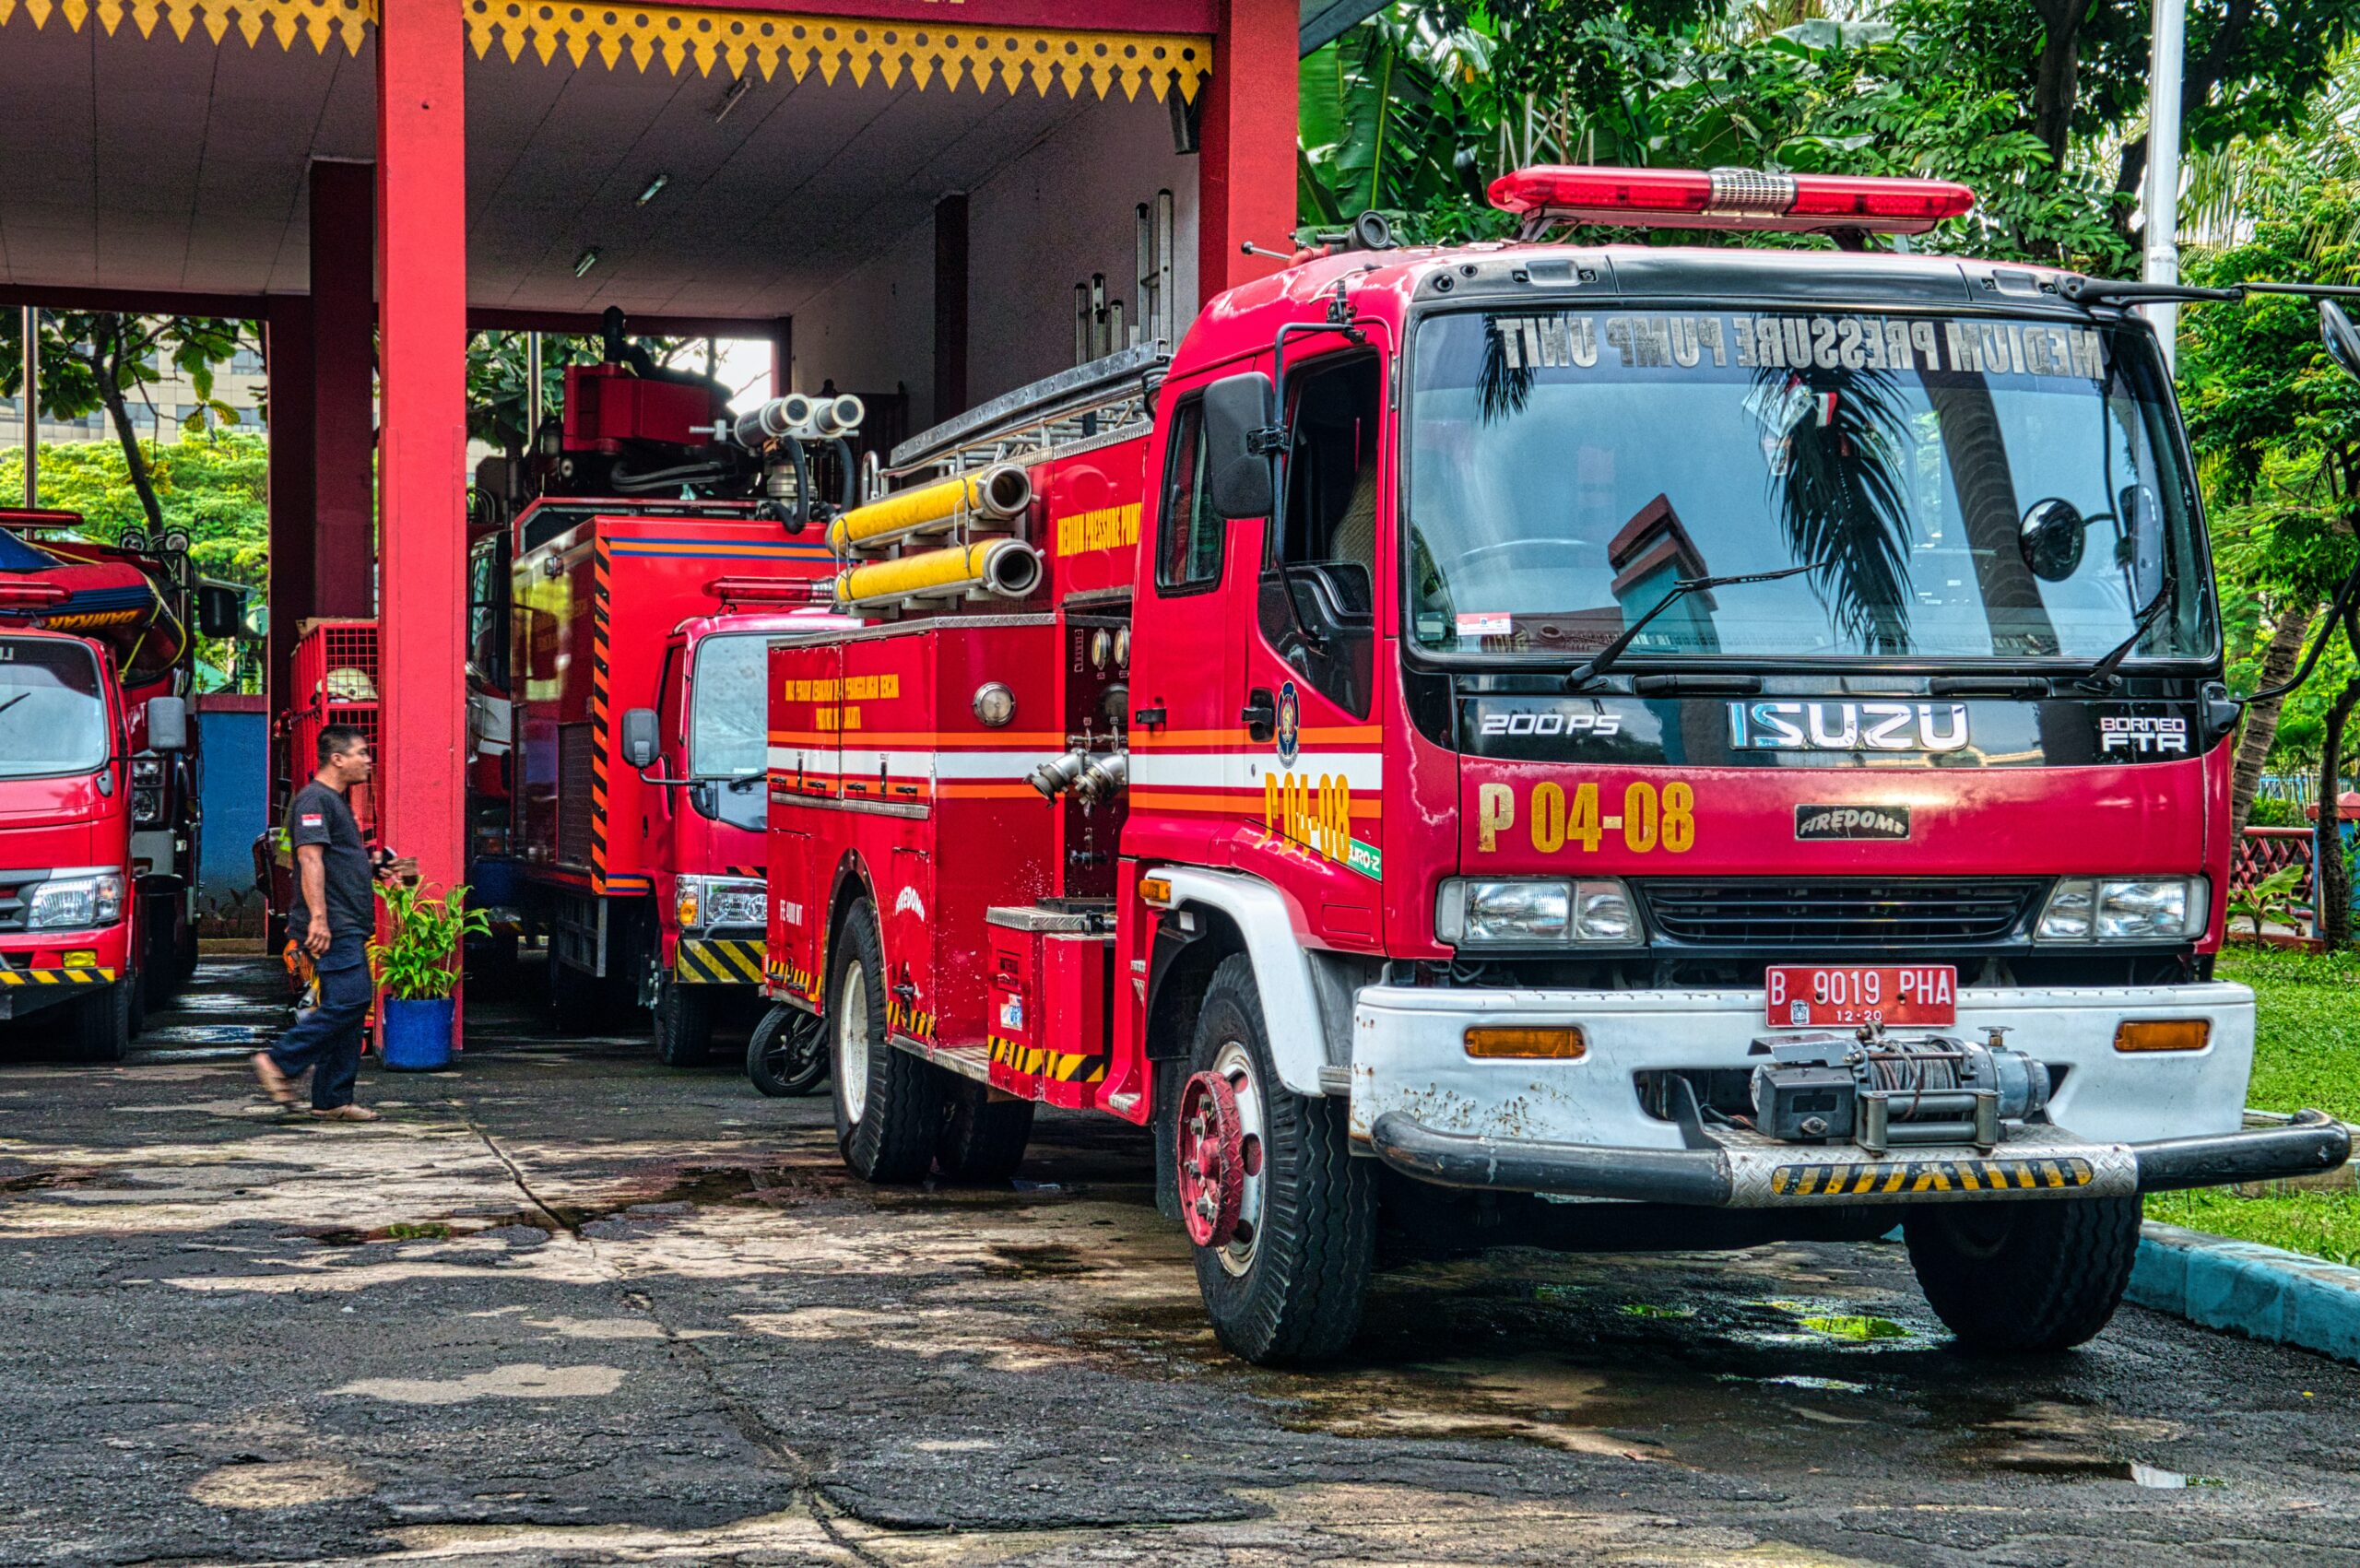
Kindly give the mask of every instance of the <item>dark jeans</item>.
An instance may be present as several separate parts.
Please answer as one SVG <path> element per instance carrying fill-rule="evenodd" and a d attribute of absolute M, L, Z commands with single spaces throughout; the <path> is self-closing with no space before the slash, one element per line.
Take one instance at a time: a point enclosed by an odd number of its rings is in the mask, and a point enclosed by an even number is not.
<path fill-rule="evenodd" d="M 316 965 L 320 985 L 320 1005 L 300 1017 L 267 1052 L 278 1069 L 292 1079 L 312 1068 L 312 1104 L 317 1110 L 331 1109 L 352 1102 L 362 1045 L 362 1028 L 373 991 L 361 937 L 337 937 Z"/>

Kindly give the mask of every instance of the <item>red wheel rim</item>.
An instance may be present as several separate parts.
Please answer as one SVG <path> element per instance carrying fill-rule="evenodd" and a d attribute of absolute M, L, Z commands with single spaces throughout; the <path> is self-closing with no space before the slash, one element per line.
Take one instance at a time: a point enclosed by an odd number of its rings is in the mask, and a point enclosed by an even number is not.
<path fill-rule="evenodd" d="M 1228 1245 L 1234 1237 L 1242 1210 L 1245 1176 L 1240 1120 L 1234 1091 L 1226 1079 L 1211 1072 L 1196 1073 L 1186 1084 L 1180 1102 L 1177 1148 L 1179 1193 L 1184 1220 L 1191 1238 L 1197 1246 L 1217 1248 Z"/>

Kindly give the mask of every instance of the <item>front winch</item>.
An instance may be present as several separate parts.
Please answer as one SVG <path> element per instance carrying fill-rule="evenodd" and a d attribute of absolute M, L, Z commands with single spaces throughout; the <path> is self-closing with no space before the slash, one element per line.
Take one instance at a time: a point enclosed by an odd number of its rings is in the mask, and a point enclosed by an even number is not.
<path fill-rule="evenodd" d="M 2047 1065 L 2003 1045 L 2004 1029 L 1989 1028 L 1983 1044 L 1941 1036 L 1896 1038 L 1873 1026 L 1853 1034 L 1823 1032 L 1756 1039 L 1753 1049 L 1772 1059 L 1754 1067 L 1750 1087 L 1758 1133 L 1781 1141 L 1801 1143 L 1853 1142 L 1876 1154 L 1894 1145 L 1970 1144 L 1987 1154 L 2002 1139 L 2004 1125 L 2039 1117 L 2052 1089 Z"/>

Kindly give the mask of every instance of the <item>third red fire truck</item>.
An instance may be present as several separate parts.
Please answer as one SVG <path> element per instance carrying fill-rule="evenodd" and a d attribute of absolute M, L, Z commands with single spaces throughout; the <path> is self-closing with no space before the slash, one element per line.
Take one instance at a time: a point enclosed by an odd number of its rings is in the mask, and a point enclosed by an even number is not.
<path fill-rule="evenodd" d="M 1932 1308 L 1965 1342 L 2055 1350 L 2095 1334 L 2125 1289 L 2144 1192 L 2332 1167 L 2349 1142 L 2326 1116 L 2244 1130 L 2253 996 L 2213 977 L 2226 890 L 2232 701 L 2189 457 L 2139 288 L 2031 267 L 1878 251 L 1871 235 L 1923 231 L 1972 202 L 1955 184 L 1738 173 L 1540 169 L 1503 179 L 1493 200 L 1528 219 L 1522 242 L 1399 251 L 1380 231 L 1214 299 L 1170 360 L 1119 355 L 1001 400 L 896 449 L 903 489 L 827 525 L 839 568 L 820 596 L 867 625 L 771 650 L 769 989 L 832 1054 L 842 1153 L 867 1179 L 1001 1178 L 1017 1166 L 1037 1103 L 1102 1112 L 1155 1129 L 1162 1201 L 1189 1230 L 1205 1304 L 1224 1345 L 1258 1362 L 1332 1355 L 1353 1337 L 1382 1220 L 1428 1244 L 1692 1248 L 1875 1236 L 1899 1223 Z M 1835 252 L 1551 243 L 1554 230 L 1594 222 L 1828 232 Z"/>

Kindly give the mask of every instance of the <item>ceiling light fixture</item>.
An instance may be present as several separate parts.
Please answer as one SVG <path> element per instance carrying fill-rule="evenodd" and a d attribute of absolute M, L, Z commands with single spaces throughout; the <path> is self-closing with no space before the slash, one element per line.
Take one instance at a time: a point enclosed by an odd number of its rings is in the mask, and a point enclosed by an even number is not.
<path fill-rule="evenodd" d="M 584 249 L 573 265 L 573 275 L 578 278 L 584 277 L 599 259 L 599 252 L 595 248 Z"/>
<path fill-rule="evenodd" d="M 751 85 L 750 74 L 739 75 L 725 92 L 711 116 L 716 124 L 723 122 L 750 88 Z"/>
<path fill-rule="evenodd" d="M 636 198 L 635 205 L 644 206 L 665 190 L 670 180 L 669 172 L 658 172 L 653 176 Z"/>

